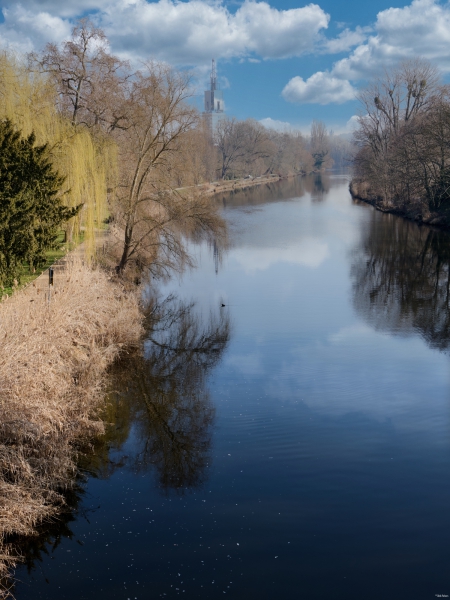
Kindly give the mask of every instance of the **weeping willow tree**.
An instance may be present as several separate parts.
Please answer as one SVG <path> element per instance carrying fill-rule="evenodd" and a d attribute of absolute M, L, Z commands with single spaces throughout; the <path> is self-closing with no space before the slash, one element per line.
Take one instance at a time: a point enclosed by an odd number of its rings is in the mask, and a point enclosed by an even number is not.
<path fill-rule="evenodd" d="M 101 224 L 107 215 L 107 189 L 112 186 L 116 168 L 116 148 L 112 140 L 98 132 L 94 133 L 86 128 L 74 126 L 71 121 L 58 113 L 56 89 L 46 74 L 31 71 L 21 58 L 8 52 L 3 52 L 0 56 L 0 119 L 10 121 L 26 136 L 34 133 L 38 145 L 47 144 L 49 156 L 56 170 L 65 177 L 64 201 L 68 207 L 72 208 L 82 204 L 82 210 L 64 226 L 69 241 L 84 230 L 86 258 L 91 259 L 95 253 L 95 231 Z"/>

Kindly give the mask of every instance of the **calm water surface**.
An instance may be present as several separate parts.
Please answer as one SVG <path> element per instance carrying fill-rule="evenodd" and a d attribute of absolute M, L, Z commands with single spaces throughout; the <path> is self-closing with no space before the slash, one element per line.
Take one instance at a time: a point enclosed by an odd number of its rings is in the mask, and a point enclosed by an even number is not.
<path fill-rule="evenodd" d="M 424 599 L 450 593 L 450 535 L 449 286 L 450 236 L 351 202 L 346 175 L 325 175 L 258 188 L 221 199 L 231 231 L 231 247 L 224 252 L 206 245 L 197 245 L 198 269 L 160 289 L 148 322 L 152 322 L 143 357 L 129 357 L 113 372 L 108 417 L 112 425 L 94 456 L 84 460 L 87 478 L 70 500 L 74 510 L 26 548 L 28 564 L 18 570 L 17 600 L 143 599 L 164 597 L 258 599 Z"/>

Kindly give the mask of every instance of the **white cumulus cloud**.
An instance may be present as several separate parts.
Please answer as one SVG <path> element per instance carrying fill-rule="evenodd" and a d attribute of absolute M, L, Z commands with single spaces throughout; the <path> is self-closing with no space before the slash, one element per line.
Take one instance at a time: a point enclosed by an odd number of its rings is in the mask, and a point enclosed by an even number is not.
<path fill-rule="evenodd" d="M 340 104 L 355 98 L 356 92 L 351 83 L 345 80 L 337 78 L 328 72 L 323 72 L 319 71 L 306 80 L 299 76 L 292 78 L 285 87 L 282 92 L 282 96 L 289 102 L 326 104 L 335 103 Z"/>
<path fill-rule="evenodd" d="M 313 4 L 300 8 L 285 10 L 274 9 L 268 3 L 245 0 L 235 13 L 231 13 L 226 6 L 220 3 L 211 3 L 201 0 L 191 0 L 187 2 L 177 2 L 173 0 L 164 0 L 148 3 L 144 0 L 135 0 L 131 3 L 120 0 L 104 11 L 102 22 L 115 50 L 139 55 L 152 56 L 178 64 L 194 64 L 207 60 L 212 56 L 227 58 L 255 55 L 264 58 L 282 58 L 301 55 L 313 50 L 320 30 L 327 27 L 329 16 L 318 6 Z"/>
<path fill-rule="evenodd" d="M 289 122 L 273 119 L 269 117 L 265 117 L 259 121 L 264 127 L 278 131 L 285 132 L 291 131 L 296 128 L 292 126 Z"/>
<path fill-rule="evenodd" d="M 348 52 L 352 47 L 362 44 L 367 38 L 367 32 L 371 29 L 358 27 L 353 31 L 347 28 L 339 34 L 339 37 L 325 41 L 323 52 L 331 54 L 337 53 Z"/>
<path fill-rule="evenodd" d="M 373 35 L 369 36 L 366 42 L 360 45 L 346 58 L 339 61 L 334 65 L 332 73 L 336 76 L 352 80 L 371 76 L 382 68 L 396 63 L 400 60 L 418 56 L 431 60 L 444 72 L 450 71 L 450 63 L 448 59 L 448 50 L 450 43 L 450 4 L 441 4 L 434 0 L 414 0 L 411 4 L 402 8 L 390 8 L 378 13 Z"/>
<path fill-rule="evenodd" d="M 14 3 L 10 0 L 0 0 L 3 9 L 4 23 L 0 25 L 1 45 L 15 45 L 22 49 L 39 48 L 45 41 L 58 41 L 63 32 L 66 38 L 75 20 L 87 10 L 94 10 L 91 17 L 97 25 L 105 30 L 111 42 L 112 50 L 123 57 L 135 60 L 151 57 L 179 65 L 196 65 L 210 60 L 211 56 L 226 58 L 278 59 L 298 56 L 313 51 L 320 39 L 320 32 L 328 26 L 329 16 L 316 4 L 285 10 L 278 10 L 264 1 L 246 0 L 232 13 L 222 1 L 190 0 L 183 2 L 176 0 L 159 0 L 153 3 L 142 0 L 82 0 L 76 3 L 57 0 L 23 0 Z M 43 22 L 49 23 L 53 18 L 53 24 L 43 37 Z"/>
<path fill-rule="evenodd" d="M 441 4 L 436 0 L 415 0 L 402 8 L 389 8 L 378 13 L 376 23 L 370 28 L 358 28 L 354 31 L 344 30 L 337 39 L 323 41 L 323 51 L 330 53 L 343 51 L 357 42 L 356 46 L 348 56 L 336 62 L 328 71 L 315 73 L 305 81 L 302 77 L 298 76 L 290 80 L 283 91 L 283 97 L 290 102 L 327 104 L 344 102 L 355 98 L 354 85 L 370 78 L 402 60 L 417 56 L 429 59 L 444 73 L 450 72 L 449 50 L 450 44 L 450 3 Z"/>
<path fill-rule="evenodd" d="M 61 18 L 44 11 L 34 13 L 19 4 L 15 4 L 12 8 L 3 8 L 4 21 L 0 26 L 0 47 L 9 47 L 22 52 L 28 52 L 41 47 L 50 41 L 55 42 L 59 42 L 69 36 L 72 27 L 68 22 Z"/>

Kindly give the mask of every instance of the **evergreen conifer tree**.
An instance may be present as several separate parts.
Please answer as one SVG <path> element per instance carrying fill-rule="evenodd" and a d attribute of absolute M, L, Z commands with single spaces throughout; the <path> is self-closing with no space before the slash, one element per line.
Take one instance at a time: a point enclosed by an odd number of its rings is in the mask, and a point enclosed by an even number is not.
<path fill-rule="evenodd" d="M 19 279 L 20 268 L 25 260 L 31 268 L 45 263 L 45 251 L 55 246 L 60 225 L 78 213 L 81 207 L 69 208 L 63 205 L 61 189 L 65 179 L 53 167 L 48 155 L 47 145 L 36 146 L 34 133 L 24 138 L 9 120 L 0 121 L 0 283 L 10 285 L 14 279 Z"/>

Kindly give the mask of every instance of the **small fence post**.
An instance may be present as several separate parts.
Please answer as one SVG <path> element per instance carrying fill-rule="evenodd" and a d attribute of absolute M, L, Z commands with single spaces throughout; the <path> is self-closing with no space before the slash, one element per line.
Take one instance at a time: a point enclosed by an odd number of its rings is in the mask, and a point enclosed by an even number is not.
<path fill-rule="evenodd" d="M 54 269 L 55 268 L 51 267 L 49 269 L 49 287 L 48 302 L 50 305 L 51 295 L 51 290 L 54 284 Z"/>

